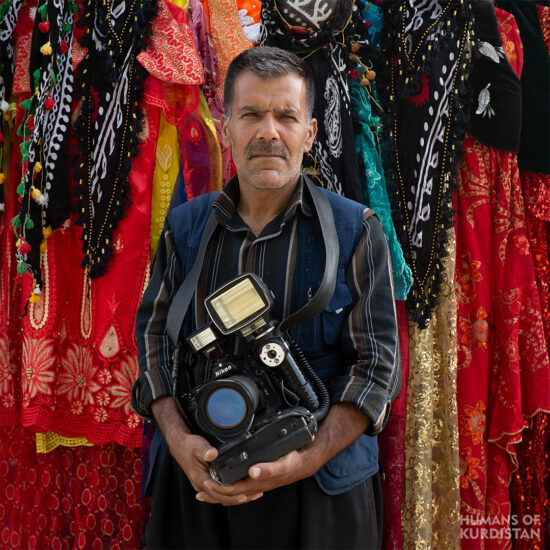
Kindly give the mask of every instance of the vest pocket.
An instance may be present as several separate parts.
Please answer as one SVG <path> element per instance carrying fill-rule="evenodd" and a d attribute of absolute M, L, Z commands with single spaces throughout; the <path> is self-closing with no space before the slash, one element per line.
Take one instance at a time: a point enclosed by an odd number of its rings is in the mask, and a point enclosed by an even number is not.
<path fill-rule="evenodd" d="M 330 345 L 335 345 L 339 343 L 344 321 L 347 317 L 347 309 L 352 301 L 352 296 L 346 284 L 342 283 L 337 283 L 335 289 L 332 299 L 321 314 L 321 321 L 324 341 Z"/>

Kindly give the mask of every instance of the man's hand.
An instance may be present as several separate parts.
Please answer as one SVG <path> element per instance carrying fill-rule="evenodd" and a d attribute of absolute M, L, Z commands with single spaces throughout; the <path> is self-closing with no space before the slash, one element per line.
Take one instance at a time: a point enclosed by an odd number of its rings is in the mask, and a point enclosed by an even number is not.
<path fill-rule="evenodd" d="M 197 499 L 209 502 L 219 502 L 226 505 L 235 505 L 244 503 L 263 496 L 256 491 L 249 494 L 241 494 L 234 496 L 228 495 L 224 497 L 223 502 L 216 500 L 216 495 L 208 494 L 206 482 L 209 481 L 218 486 L 210 477 L 208 463 L 215 459 L 218 455 L 217 449 L 212 446 L 205 438 L 191 433 L 181 416 L 172 397 L 164 397 L 154 401 L 151 408 L 156 421 L 160 428 L 167 443 L 170 453 L 184 471 L 193 487 L 197 492 Z M 209 499 L 200 497 L 206 491 Z"/>
<path fill-rule="evenodd" d="M 209 503 L 220 503 L 226 505 L 242 504 L 260 497 L 266 491 L 304 479 L 311 476 L 329 460 L 363 433 L 368 428 L 368 419 L 353 404 L 334 404 L 319 429 L 315 440 L 304 448 L 290 453 L 273 462 L 261 463 L 252 466 L 249 470 L 249 477 L 230 485 L 220 485 L 208 477 L 203 483 L 203 490 L 197 493 L 197 499 Z"/>

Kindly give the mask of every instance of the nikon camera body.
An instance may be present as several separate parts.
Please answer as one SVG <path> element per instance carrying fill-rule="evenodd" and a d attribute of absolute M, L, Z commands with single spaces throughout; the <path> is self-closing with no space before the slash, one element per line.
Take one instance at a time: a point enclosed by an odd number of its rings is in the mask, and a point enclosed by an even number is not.
<path fill-rule="evenodd" d="M 257 274 L 247 273 L 233 279 L 209 296 L 204 302 L 212 323 L 198 330 L 186 340 L 193 354 L 202 353 L 206 358 L 206 375 L 198 386 L 183 389 L 176 385 L 175 398 L 181 413 L 193 432 L 205 437 L 218 451 L 218 457 L 209 465 L 212 479 L 228 485 L 247 476 L 249 467 L 256 463 L 272 461 L 313 441 L 319 423 L 328 411 L 328 391 L 311 369 L 299 348 L 280 333 L 277 322 L 269 318 L 272 301 L 271 293 Z M 226 354 L 223 348 L 224 338 L 233 333 L 243 340 L 242 351 L 237 355 Z"/>

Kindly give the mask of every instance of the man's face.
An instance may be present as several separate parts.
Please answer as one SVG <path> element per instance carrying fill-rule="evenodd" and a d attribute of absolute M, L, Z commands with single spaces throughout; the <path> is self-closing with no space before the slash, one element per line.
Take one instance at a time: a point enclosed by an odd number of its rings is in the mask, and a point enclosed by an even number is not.
<path fill-rule="evenodd" d="M 310 151 L 317 129 L 316 119 L 307 120 L 306 97 L 306 88 L 304 80 L 294 73 L 275 78 L 261 78 L 246 70 L 239 74 L 235 82 L 230 118 L 222 117 L 222 134 L 224 145 L 232 148 L 233 159 L 242 189 L 251 186 L 258 189 L 277 189 L 296 182 L 300 173 L 303 153 Z"/>

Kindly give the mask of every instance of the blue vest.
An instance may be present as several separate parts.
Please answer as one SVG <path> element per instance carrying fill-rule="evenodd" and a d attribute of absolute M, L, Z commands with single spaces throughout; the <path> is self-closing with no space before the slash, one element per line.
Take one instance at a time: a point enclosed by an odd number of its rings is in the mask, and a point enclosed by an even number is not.
<path fill-rule="evenodd" d="M 331 378 L 345 374 L 346 366 L 354 359 L 344 357 L 339 345 L 344 318 L 352 303 L 352 295 L 345 281 L 346 268 L 362 235 L 364 206 L 329 191 L 323 190 L 332 207 L 340 246 L 340 251 L 335 292 L 324 312 L 312 319 L 291 327 L 290 334 L 303 351 L 314 370 L 328 386 Z M 344 449 L 314 475 L 319 485 L 327 494 L 338 494 L 347 491 L 378 472 L 378 450 L 377 439 L 363 434 L 353 443 Z M 325 258 L 324 242 L 319 224 L 316 217 L 301 216 L 298 234 L 298 257 L 294 276 L 291 312 L 298 310 L 318 288 L 323 277 Z M 218 192 L 200 196 L 176 208 L 169 214 L 173 237 L 178 255 L 182 263 L 182 271 L 184 278 L 193 265 L 204 228 Z M 151 447 L 151 469 L 153 469 L 160 444 L 158 429 Z M 190 315 L 187 316 L 184 326 L 185 330 L 192 330 Z"/>

